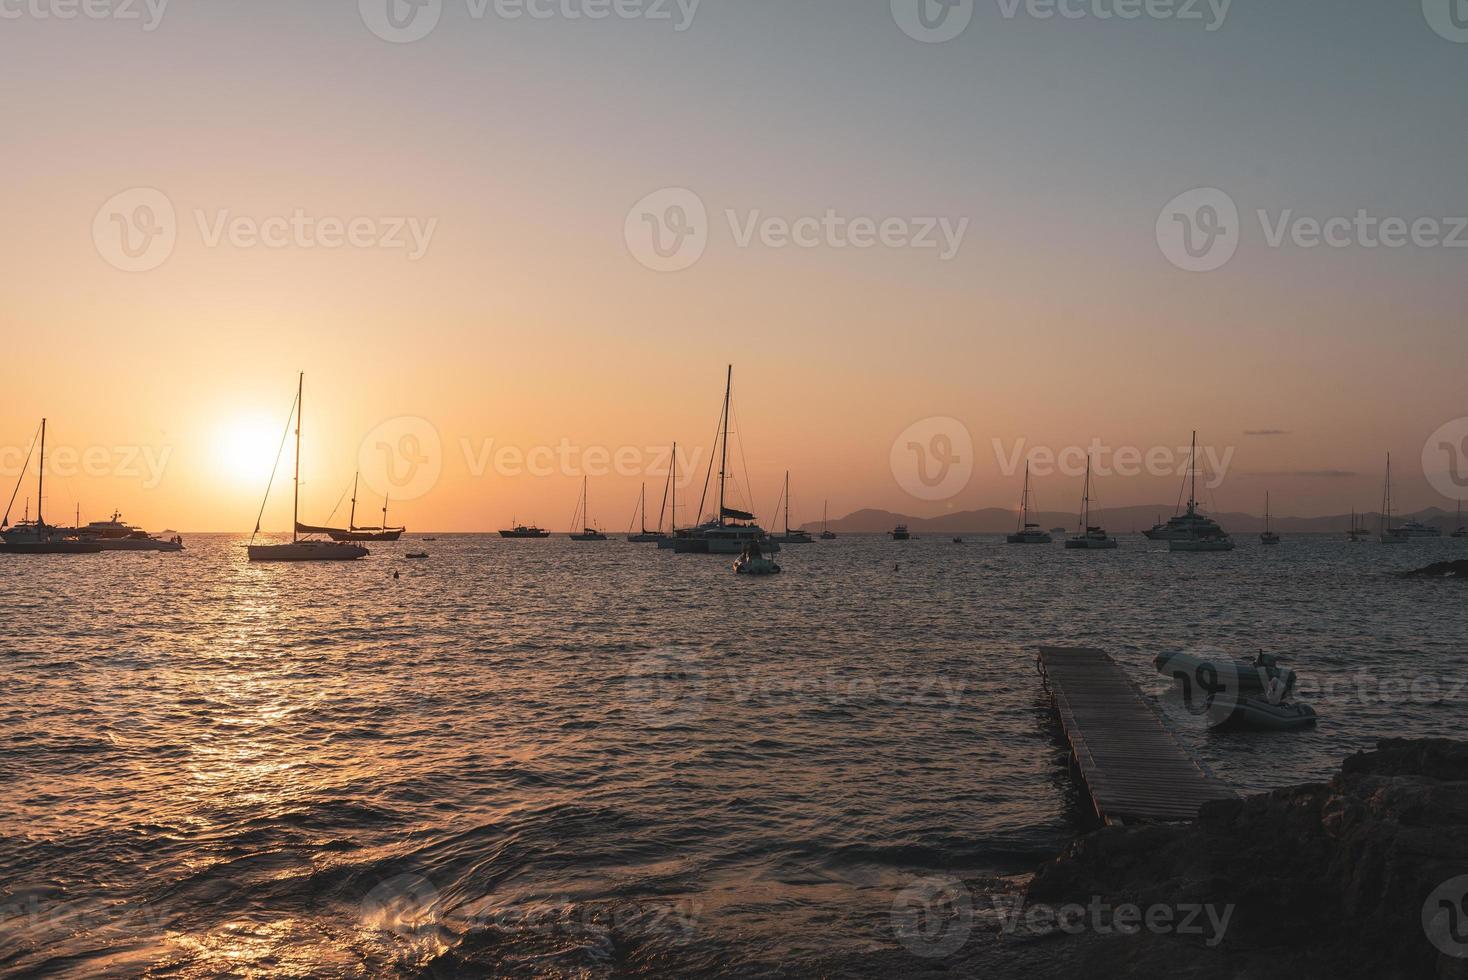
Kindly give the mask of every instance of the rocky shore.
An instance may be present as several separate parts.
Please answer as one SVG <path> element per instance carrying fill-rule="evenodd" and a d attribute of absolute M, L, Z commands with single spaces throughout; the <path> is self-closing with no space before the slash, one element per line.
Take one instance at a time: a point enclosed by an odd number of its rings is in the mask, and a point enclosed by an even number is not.
<path fill-rule="evenodd" d="M 1468 742 L 1448 740 L 1388 740 L 1348 759 L 1328 783 L 1298 786 L 1240 800 L 1209 804 L 1192 825 L 1104 828 L 1077 840 L 1064 854 L 1038 871 L 1026 890 L 1025 904 L 1059 908 L 1069 904 L 1174 909 L 1196 906 L 1227 911 L 1225 933 L 1208 926 L 1191 935 L 1142 927 L 1133 933 L 1053 930 L 1049 955 L 1035 957 L 1036 948 L 1005 953 L 1003 938 L 992 952 L 991 970 L 1005 971 L 1006 961 L 1029 976 L 1236 978 L 1345 977 L 1457 980 L 1468 978 L 1468 800 Z"/>
<path fill-rule="evenodd" d="M 872 955 L 855 973 L 863 976 L 1019 978 L 1029 980 L 1138 978 L 1176 980 L 1468 980 L 1468 740 L 1391 740 L 1347 759 L 1332 780 L 1207 805 L 1190 824 L 1101 828 L 1078 839 L 1028 879 L 933 880 L 929 894 L 904 898 L 919 914 L 894 913 L 894 927 L 905 953 Z"/>

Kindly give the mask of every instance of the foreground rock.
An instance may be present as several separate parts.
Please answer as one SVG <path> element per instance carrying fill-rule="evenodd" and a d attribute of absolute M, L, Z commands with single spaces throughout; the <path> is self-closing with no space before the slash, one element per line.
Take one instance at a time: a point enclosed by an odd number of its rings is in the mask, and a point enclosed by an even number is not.
<path fill-rule="evenodd" d="M 1192 825 L 1102 829 L 1076 841 L 1062 856 L 1036 873 L 1025 898 L 1028 905 L 1207 909 L 1215 923 L 1227 915 L 1227 928 L 1219 929 L 1206 914 L 1193 916 L 1200 930 L 1184 932 L 1175 911 L 1173 928 L 1101 933 L 1092 928 L 1056 935 L 1046 958 L 1032 959 L 1033 950 L 991 950 L 994 966 L 1025 967 L 1034 976 L 1059 976 L 1078 965 L 1092 976 L 1162 976 L 1207 978 L 1348 977 L 1468 979 L 1468 876 L 1468 836 L 1468 742 L 1444 740 L 1386 740 L 1373 751 L 1349 758 L 1331 782 L 1284 789 L 1243 800 L 1209 804 Z"/>
<path fill-rule="evenodd" d="M 1404 577 L 1413 578 L 1419 577 L 1438 578 L 1460 578 L 1468 580 L 1468 560 L 1438 562 L 1431 565 L 1404 573 Z"/>

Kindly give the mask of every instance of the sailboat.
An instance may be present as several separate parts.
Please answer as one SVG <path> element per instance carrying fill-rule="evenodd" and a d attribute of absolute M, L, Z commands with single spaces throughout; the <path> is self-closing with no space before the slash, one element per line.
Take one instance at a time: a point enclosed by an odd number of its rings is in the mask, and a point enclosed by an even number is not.
<path fill-rule="evenodd" d="M 1090 506 L 1091 496 L 1091 461 L 1088 454 L 1083 494 L 1082 507 L 1078 534 L 1066 540 L 1064 547 L 1070 550 L 1115 550 L 1118 546 L 1117 539 L 1108 535 L 1102 527 L 1091 524 L 1091 510 Z"/>
<path fill-rule="evenodd" d="M 835 533 L 829 530 L 828 521 L 828 501 L 823 502 L 823 510 L 822 531 L 820 535 L 820 540 L 835 540 L 837 536 Z"/>
<path fill-rule="evenodd" d="M 1358 543 L 1364 540 L 1368 537 L 1369 533 L 1365 527 L 1357 521 L 1357 512 L 1353 509 L 1351 516 L 1351 523 L 1348 533 L 1349 540 L 1354 543 Z"/>
<path fill-rule="evenodd" d="M 30 458 L 28 454 L 0 527 L 1 552 L 14 554 L 37 555 L 63 555 L 100 553 L 104 548 L 96 541 L 82 540 L 57 528 L 46 525 L 43 518 L 45 441 L 47 421 L 44 417 L 41 421 L 39 436 L 40 456 L 37 475 L 38 511 L 34 522 L 27 519 L 14 526 L 9 525 L 10 510 L 22 484 Z"/>
<path fill-rule="evenodd" d="M 1029 517 L 1032 494 L 1030 482 L 1030 467 L 1027 460 L 1022 498 L 1021 521 L 1017 533 L 1009 535 L 1007 541 L 1011 544 L 1051 544 L 1053 539 L 1051 535 L 1042 529 L 1040 525 L 1030 521 Z"/>
<path fill-rule="evenodd" d="M 666 536 L 662 531 L 662 521 L 665 514 L 667 501 L 667 486 L 665 485 L 663 504 L 660 510 L 658 530 L 651 533 L 646 527 L 645 489 L 646 490 L 645 482 L 640 489 L 638 505 L 638 511 L 640 515 L 640 533 L 629 533 L 627 539 L 630 543 L 655 543 L 663 540 Z M 671 471 L 669 478 L 671 482 Z"/>
<path fill-rule="evenodd" d="M 1169 550 L 1175 552 L 1219 552 L 1232 551 L 1236 548 L 1233 539 L 1212 519 L 1198 513 L 1196 493 L 1196 431 L 1194 431 L 1191 444 L 1188 469 L 1186 479 L 1190 488 L 1185 514 L 1174 518 L 1169 523 Z"/>
<path fill-rule="evenodd" d="M 1460 499 L 1457 506 L 1457 529 L 1451 533 L 1450 537 L 1459 539 L 1468 538 L 1468 526 L 1464 525 L 1462 517 L 1462 503 Z"/>
<path fill-rule="evenodd" d="M 658 550 L 674 550 L 677 546 L 678 535 L 677 528 L 677 517 L 676 494 L 678 478 L 678 456 L 677 443 L 673 442 L 668 488 L 670 501 L 669 520 L 670 533 L 659 538 L 657 542 Z M 661 531 L 661 519 L 658 527 Z"/>
<path fill-rule="evenodd" d="M 1261 544 L 1268 546 L 1272 546 L 1280 544 L 1281 540 L 1280 536 L 1272 531 L 1271 525 L 1270 502 L 1270 497 L 1267 490 L 1266 495 L 1265 522 L 1265 529 L 1260 536 Z"/>
<path fill-rule="evenodd" d="M 594 542 L 609 540 L 606 534 L 590 526 L 589 511 L 589 487 L 588 478 L 584 476 L 582 494 L 578 502 L 577 511 L 573 514 L 571 540 L 579 542 Z M 573 530 L 579 525 L 583 528 L 580 534 Z"/>
<path fill-rule="evenodd" d="M 253 562 L 349 561 L 359 559 L 369 554 L 367 549 L 358 544 L 316 540 L 303 540 L 300 535 L 318 533 L 299 522 L 299 494 L 303 404 L 303 371 L 298 377 L 298 392 L 291 411 L 295 421 L 295 457 L 294 464 L 292 541 L 288 544 L 256 545 L 254 541 L 259 532 L 270 489 L 268 484 L 255 528 L 247 548 L 248 559 Z"/>
<path fill-rule="evenodd" d="M 1410 537 L 1400 528 L 1391 527 L 1391 457 L 1389 452 L 1387 458 L 1381 521 L 1380 526 L 1379 541 L 1384 544 L 1397 544 L 1406 543 Z"/>
<path fill-rule="evenodd" d="M 773 541 L 783 544 L 806 544 L 813 543 L 813 537 L 809 532 L 802 529 L 792 530 L 790 526 L 790 510 L 789 471 L 787 470 L 785 476 L 785 482 L 782 497 L 784 505 L 784 529 L 783 534 L 771 537 Z"/>
<path fill-rule="evenodd" d="M 350 541 L 397 542 L 406 531 L 406 527 L 390 527 L 387 524 L 388 499 L 385 495 L 382 510 L 382 524 L 377 527 L 359 527 L 355 525 L 355 513 L 357 501 L 360 472 L 354 478 L 348 529 L 319 529 L 316 533 L 325 533 L 335 541 L 341 542 Z"/>
<path fill-rule="evenodd" d="M 675 533 L 675 552 L 682 554 L 704 554 L 741 555 L 749 544 L 758 543 L 766 553 L 779 551 L 779 543 L 769 538 L 765 530 L 758 525 L 754 514 L 729 507 L 726 492 L 732 386 L 732 364 L 727 371 L 725 392 L 719 427 L 718 513 L 715 519 Z M 711 457 L 704 492 L 706 498 L 714 462 Z M 701 500 L 698 512 L 702 514 L 705 500 Z"/>

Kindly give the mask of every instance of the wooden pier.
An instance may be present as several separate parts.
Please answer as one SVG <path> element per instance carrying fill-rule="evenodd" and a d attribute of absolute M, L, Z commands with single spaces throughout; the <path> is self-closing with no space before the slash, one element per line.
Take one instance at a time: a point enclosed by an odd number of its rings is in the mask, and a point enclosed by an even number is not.
<path fill-rule="evenodd" d="M 1195 818 L 1203 802 L 1235 798 L 1236 794 L 1194 760 L 1114 660 L 1100 650 L 1043 647 L 1036 662 L 1060 720 L 1075 763 L 1099 817 L 1107 824 L 1186 821 Z"/>

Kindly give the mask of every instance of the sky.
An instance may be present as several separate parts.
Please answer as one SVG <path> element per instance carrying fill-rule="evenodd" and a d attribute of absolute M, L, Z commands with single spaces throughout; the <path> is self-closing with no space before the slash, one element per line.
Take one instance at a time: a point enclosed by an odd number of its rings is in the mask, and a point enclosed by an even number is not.
<path fill-rule="evenodd" d="M 685 452 L 680 505 L 701 488 L 729 364 L 734 365 L 738 494 L 769 522 L 788 468 L 796 523 L 874 506 L 918 516 L 1019 502 L 1024 451 L 1070 455 L 1033 480 L 1040 507 L 1074 509 L 1083 480 L 1073 447 L 1165 454 L 1133 476 L 1114 466 L 1095 481 L 1098 500 L 1115 505 L 1175 501 L 1181 448 L 1196 428 L 1220 478 L 1206 499 L 1220 509 L 1313 515 L 1379 507 L 1386 454 L 1392 452 L 1397 512 L 1456 506 L 1459 481 L 1444 480 L 1464 443 L 1468 237 L 1467 130 L 1468 14 L 1437 0 L 1391 4 L 1064 0 L 1065 17 L 1041 0 L 931 0 L 426 0 L 222 1 L 0 0 L 0 127 L 6 134 L 0 320 L 11 370 L 0 396 L 0 479 L 9 495 L 42 416 L 48 421 L 47 518 L 124 516 L 153 529 L 247 530 L 254 526 L 301 372 L 305 372 L 301 516 L 323 522 L 362 472 L 362 509 L 394 494 L 390 519 L 428 530 L 491 530 L 516 519 L 567 528 L 585 475 L 595 524 L 624 529 L 643 482 L 657 509 L 672 440 Z M 263 518 L 267 529 L 289 526 L 289 443 Z M 1390 222 L 1412 229 L 1405 243 L 1388 248 Z M 10 519 L 36 491 L 27 478 Z M 1311 244 L 1333 218 L 1333 244 Z"/>

